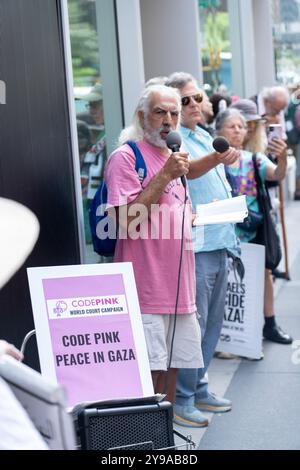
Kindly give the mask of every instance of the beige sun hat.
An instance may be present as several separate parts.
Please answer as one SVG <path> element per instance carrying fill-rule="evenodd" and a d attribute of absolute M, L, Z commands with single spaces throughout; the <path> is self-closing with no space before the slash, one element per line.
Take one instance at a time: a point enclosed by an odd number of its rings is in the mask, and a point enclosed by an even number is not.
<path fill-rule="evenodd" d="M 35 215 L 26 207 L 14 201 L 0 197 L 0 289 L 9 280 L 22 265 L 32 250 L 37 240 L 39 232 L 39 223 Z"/>

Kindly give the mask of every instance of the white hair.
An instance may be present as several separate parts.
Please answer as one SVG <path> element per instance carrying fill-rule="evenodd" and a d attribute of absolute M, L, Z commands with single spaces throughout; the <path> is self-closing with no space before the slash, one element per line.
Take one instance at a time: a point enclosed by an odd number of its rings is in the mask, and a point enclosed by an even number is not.
<path fill-rule="evenodd" d="M 238 109 L 229 107 L 225 110 L 221 112 L 218 113 L 216 119 L 215 123 L 215 127 L 217 135 L 221 132 L 227 120 L 232 118 L 233 117 L 238 117 L 241 121 L 243 125 L 244 128 L 247 128 L 247 124 L 245 119 Z"/>
<path fill-rule="evenodd" d="M 270 101 L 275 101 L 278 97 L 282 97 L 289 101 L 289 93 L 287 89 L 283 86 L 282 86 L 276 85 L 278 86 L 267 87 L 263 88 L 262 92 L 261 93 L 262 98 L 267 100 Z"/>
<path fill-rule="evenodd" d="M 183 88 L 188 84 L 191 83 L 198 88 L 198 85 L 196 80 L 191 74 L 184 72 L 173 72 L 168 78 L 166 82 L 167 86 L 179 89 L 179 90 Z"/>
<path fill-rule="evenodd" d="M 150 103 L 152 96 L 156 93 L 163 97 L 176 98 L 178 105 L 178 111 L 182 110 L 181 109 L 181 99 L 179 93 L 175 89 L 162 85 L 152 85 L 144 89 L 139 100 L 138 104 L 134 113 L 132 124 L 121 131 L 118 140 L 118 146 L 122 145 L 129 140 L 138 141 L 144 139 L 144 129 L 142 128 L 140 123 L 139 112 L 143 112 L 145 119 L 148 116 Z"/>
<path fill-rule="evenodd" d="M 145 88 L 150 87 L 148 86 L 161 85 L 165 85 L 165 84 L 168 79 L 168 77 L 166 76 L 155 76 L 157 77 L 153 77 L 146 82 L 145 84 Z"/>

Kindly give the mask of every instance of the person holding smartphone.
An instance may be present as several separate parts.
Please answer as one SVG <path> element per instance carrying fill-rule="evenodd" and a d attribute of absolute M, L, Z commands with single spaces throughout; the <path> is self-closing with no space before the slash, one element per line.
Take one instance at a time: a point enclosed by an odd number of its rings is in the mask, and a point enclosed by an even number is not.
<path fill-rule="evenodd" d="M 287 154 L 287 146 L 284 139 L 284 135 L 282 125 L 279 121 L 279 118 L 275 116 L 271 117 L 266 115 L 266 126 L 267 140 L 268 142 L 266 151 L 270 160 L 275 163 L 281 156 Z"/>
<path fill-rule="evenodd" d="M 260 118 L 258 114 L 254 103 L 249 100 L 241 100 L 242 102 L 237 107 L 238 102 L 231 108 L 224 112 L 219 114 L 216 121 L 216 134 L 225 137 L 232 146 L 241 151 L 241 157 L 239 162 L 228 167 L 229 172 L 236 184 L 236 195 L 246 195 L 248 208 L 259 213 L 259 210 L 252 158 L 252 154 L 256 152 L 260 176 L 263 182 L 270 181 L 270 182 L 281 181 L 285 176 L 287 164 L 287 147 L 285 141 L 274 136 L 269 137 L 269 141 L 266 145 L 265 136 L 258 134 L 259 138 L 257 139 L 256 132 L 250 132 L 251 138 L 248 138 L 248 132 L 247 123 L 255 120 L 259 121 Z M 263 330 L 263 335 L 265 339 L 273 342 L 287 345 L 292 343 L 293 339 L 289 334 L 283 331 L 276 321 L 275 316 L 273 283 L 272 272 L 266 268 L 265 273 L 264 312 L 265 322 Z M 257 230 L 247 230 L 236 227 L 237 234 L 241 241 L 246 242 L 256 243 Z M 267 149 L 266 151 L 274 155 L 277 159 L 277 164 L 272 163 L 265 154 L 264 150 L 267 144 Z M 254 151 L 254 144 L 256 147 Z"/>

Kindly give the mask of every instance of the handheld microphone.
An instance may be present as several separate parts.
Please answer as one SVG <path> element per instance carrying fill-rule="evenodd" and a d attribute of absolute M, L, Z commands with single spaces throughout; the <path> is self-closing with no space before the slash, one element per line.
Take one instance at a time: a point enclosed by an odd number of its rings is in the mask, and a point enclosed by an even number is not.
<path fill-rule="evenodd" d="M 178 151 L 179 153 L 182 140 L 180 134 L 176 131 L 170 131 L 167 136 L 166 141 L 167 146 L 173 153 Z M 180 176 L 182 184 L 186 189 L 186 179 L 184 175 Z"/>
<path fill-rule="evenodd" d="M 229 142 L 223 137 L 218 137 L 214 139 L 212 143 L 213 148 L 219 153 L 222 153 L 228 150 L 229 148 Z"/>

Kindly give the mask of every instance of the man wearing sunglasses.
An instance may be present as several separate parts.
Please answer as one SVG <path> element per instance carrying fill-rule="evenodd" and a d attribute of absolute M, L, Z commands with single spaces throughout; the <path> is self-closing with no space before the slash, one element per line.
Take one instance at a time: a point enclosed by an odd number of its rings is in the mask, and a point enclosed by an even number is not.
<path fill-rule="evenodd" d="M 230 411 L 232 401 L 215 395 L 208 390 L 208 384 L 205 376 L 217 344 L 222 326 L 225 308 L 225 300 L 227 285 L 227 256 L 228 251 L 238 254 L 237 241 L 233 224 L 223 224 L 206 226 L 194 228 L 194 246 L 196 266 L 196 301 L 197 309 L 200 315 L 200 326 L 202 337 L 202 348 L 204 367 L 199 369 L 180 369 L 177 379 L 176 402 L 174 409 L 174 421 L 178 424 L 189 427 L 203 427 L 208 425 L 208 421 L 202 411 L 221 412 Z M 201 105 L 203 95 L 194 77 L 184 72 L 179 72 L 171 75 L 166 84 L 179 90 L 181 96 L 182 106 L 181 125 L 180 130 L 182 137 L 182 149 L 189 153 L 190 165 L 188 176 L 189 190 L 192 201 L 194 212 L 197 205 L 231 197 L 231 190 L 225 177 L 224 164 L 233 163 L 240 154 L 232 148 L 221 154 L 215 152 L 212 146 L 213 138 L 197 124 L 201 121 Z"/>

